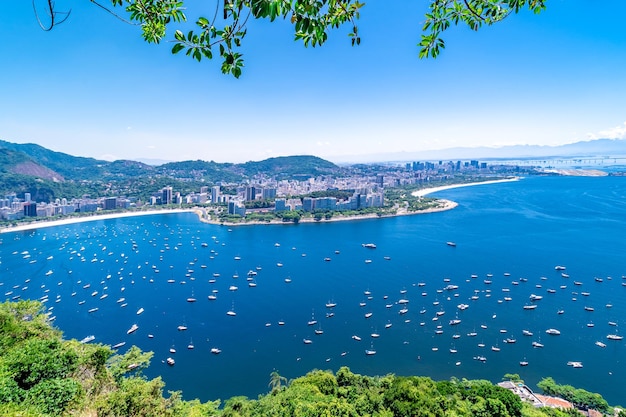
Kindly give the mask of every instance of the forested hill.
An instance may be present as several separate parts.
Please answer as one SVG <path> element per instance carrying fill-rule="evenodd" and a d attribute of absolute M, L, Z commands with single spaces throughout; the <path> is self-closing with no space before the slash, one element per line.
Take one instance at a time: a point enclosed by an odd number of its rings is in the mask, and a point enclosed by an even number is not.
<path fill-rule="evenodd" d="M 193 416 L 238 417 L 299 417 L 350 417 L 367 416 L 390 417 L 418 416 L 503 417 L 582 417 L 576 409 L 560 410 L 547 407 L 535 408 L 510 391 L 483 380 L 466 380 L 434 381 L 428 377 L 387 375 L 380 377 L 357 375 L 344 366 L 336 372 L 315 370 L 289 381 L 275 371 L 268 375 L 268 393 L 256 399 L 233 397 L 226 400 L 221 409 L 219 400 L 202 403 L 197 400 L 183 401 L 184 393 L 176 392 L 164 396 L 165 385 L 160 378 L 148 379 L 142 373 L 149 365 L 153 353 L 143 353 L 135 345 L 122 354 L 116 354 L 109 346 L 63 339 L 61 333 L 50 325 L 43 304 L 35 301 L 0 302 L 0 416 L 98 416 L 103 417 L 126 416 L 141 416 L 188 417 Z M 613 411 L 598 394 L 591 394 L 597 409 L 612 415 Z M 585 392 L 567 386 L 567 392 Z M 582 409 L 591 403 L 579 403 Z"/>
<path fill-rule="evenodd" d="M 30 191 L 34 198 L 38 196 L 45 201 L 54 197 L 76 197 L 82 194 L 103 195 L 103 190 L 119 190 L 123 188 L 115 184 L 124 184 L 123 191 L 130 193 L 134 188 L 128 184 L 151 184 L 155 186 L 172 185 L 182 192 L 195 189 L 202 185 L 211 185 L 220 182 L 235 183 L 242 182 L 256 175 L 272 176 L 278 179 L 299 179 L 324 175 L 341 175 L 343 169 L 330 162 L 314 156 L 292 156 L 273 158 L 262 161 L 238 164 L 199 160 L 167 163 L 157 166 L 148 165 L 137 161 L 121 160 L 111 162 L 92 158 L 80 157 L 54 151 L 35 144 L 17 144 L 0 140 L 0 193 L 15 192 L 19 194 Z"/>

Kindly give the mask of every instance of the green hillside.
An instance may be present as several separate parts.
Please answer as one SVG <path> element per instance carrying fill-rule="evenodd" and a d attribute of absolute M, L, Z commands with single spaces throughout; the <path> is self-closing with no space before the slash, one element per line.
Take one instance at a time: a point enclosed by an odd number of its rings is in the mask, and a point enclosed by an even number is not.
<path fill-rule="evenodd" d="M 198 190 L 203 186 L 225 183 L 235 184 L 250 180 L 256 175 L 276 177 L 278 179 L 300 179 L 322 175 L 341 175 L 342 169 L 330 162 L 314 156 L 292 156 L 272 158 L 262 161 L 239 164 L 197 160 L 167 163 L 159 166 L 152 166 L 137 161 L 121 160 L 110 162 L 92 158 L 78 157 L 60 152 L 56 152 L 35 144 L 17 144 L 0 140 L 0 194 L 15 192 L 20 196 L 27 191 L 38 201 L 49 201 L 61 197 L 72 198 L 88 194 L 92 196 L 122 195 L 135 196 L 145 199 L 152 193 L 164 186 L 171 185 L 183 194 Z"/>

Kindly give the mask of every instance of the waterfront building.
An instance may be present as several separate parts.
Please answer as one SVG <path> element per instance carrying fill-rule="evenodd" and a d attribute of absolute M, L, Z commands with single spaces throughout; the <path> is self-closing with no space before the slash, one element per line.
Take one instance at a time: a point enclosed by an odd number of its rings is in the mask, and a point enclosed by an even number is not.
<path fill-rule="evenodd" d="M 246 210 L 245 206 L 243 205 L 241 201 L 233 200 L 232 200 L 228 202 L 228 214 L 235 215 L 239 215 L 243 217 L 245 216 Z"/>
<path fill-rule="evenodd" d="M 287 211 L 288 209 L 287 205 L 286 204 L 286 200 L 283 198 L 279 198 L 275 200 L 275 211 L 278 212 L 283 211 Z"/>
<path fill-rule="evenodd" d="M 167 186 L 169 187 L 165 187 L 162 189 L 161 204 L 172 204 L 173 190 L 171 186 Z"/>
<path fill-rule="evenodd" d="M 103 200 L 103 209 L 106 210 L 113 210 L 117 208 L 117 197 L 108 197 Z"/>
<path fill-rule="evenodd" d="M 36 203 L 32 202 L 23 205 L 23 212 L 24 216 L 29 217 L 36 217 L 37 215 L 37 207 Z"/>
<path fill-rule="evenodd" d="M 211 187 L 211 200 L 214 204 L 218 202 L 220 195 L 220 186 L 218 185 Z"/>

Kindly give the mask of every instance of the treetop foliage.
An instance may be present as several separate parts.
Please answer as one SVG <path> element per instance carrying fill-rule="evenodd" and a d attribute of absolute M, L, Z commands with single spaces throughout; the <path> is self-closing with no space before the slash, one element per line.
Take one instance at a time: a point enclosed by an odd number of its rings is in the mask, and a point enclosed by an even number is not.
<path fill-rule="evenodd" d="M 128 23 L 140 25 L 144 41 L 151 43 L 159 43 L 166 39 L 173 43 L 172 54 L 184 53 L 198 62 L 218 56 L 221 61 L 221 72 L 237 78 L 241 76 L 244 63 L 241 47 L 248 30 L 247 23 L 250 18 L 289 21 L 293 26 L 295 40 L 303 42 L 304 46 L 320 46 L 327 42 L 330 30 L 348 26 L 351 46 L 360 46 L 361 38 L 357 23 L 365 4 L 357 0 L 214 0 L 215 7 L 212 15 L 198 17 L 190 31 L 186 25 L 188 8 L 184 0 L 111 0 L 113 8 L 109 8 L 95 0 L 90 1 Z M 526 8 L 537 14 L 545 8 L 545 0 L 429 0 L 429 9 L 426 15 L 419 44 L 419 58 L 437 57 L 445 45 L 441 35 L 452 25 L 463 24 L 473 30 L 502 21 L 512 13 L 517 13 Z M 47 0 L 49 22 L 41 22 L 40 13 L 35 12 L 43 29 L 50 30 L 67 19 L 69 12 L 61 12 L 55 9 L 54 0 Z M 125 11 L 118 13 L 119 8 Z"/>

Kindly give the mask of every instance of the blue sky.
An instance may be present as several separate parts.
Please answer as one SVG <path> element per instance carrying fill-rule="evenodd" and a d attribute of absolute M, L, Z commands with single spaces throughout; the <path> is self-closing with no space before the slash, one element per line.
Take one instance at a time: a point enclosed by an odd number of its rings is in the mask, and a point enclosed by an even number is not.
<path fill-rule="evenodd" d="M 369 1 L 363 9 L 359 25 L 362 45 L 352 48 L 345 29 L 332 32 L 328 43 L 320 48 L 307 48 L 293 41 L 293 28 L 286 22 L 251 22 L 242 48 L 247 63 L 240 80 L 220 74 L 218 61 L 198 63 L 186 57 L 170 55 L 171 44 L 151 45 L 142 41 L 138 28 L 120 22 L 87 1 L 56 0 L 58 10 L 73 8 L 69 20 L 48 33 L 39 29 L 30 2 L 11 2 L 0 16 L 0 54 L 0 139 L 20 143 L 35 143 L 60 152 L 103 159 L 214 160 L 220 162 L 240 162 L 284 155 L 312 154 L 337 162 L 364 155 L 464 147 L 522 144 L 556 145 L 602 137 L 619 138 L 626 137 L 626 34 L 622 16 L 626 15 L 626 2 L 613 0 L 598 3 L 580 0 L 549 0 L 547 10 L 538 16 L 526 12 L 475 33 L 462 27 L 449 29 L 444 38 L 448 46 L 437 60 L 419 60 L 417 45 L 428 2 L 424 0 Z"/>

